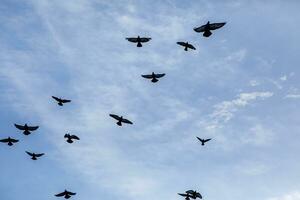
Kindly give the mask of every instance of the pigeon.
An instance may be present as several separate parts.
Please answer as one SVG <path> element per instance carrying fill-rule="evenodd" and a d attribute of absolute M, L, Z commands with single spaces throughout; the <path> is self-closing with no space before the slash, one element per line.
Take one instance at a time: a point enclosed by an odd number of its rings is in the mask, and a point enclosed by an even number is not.
<path fill-rule="evenodd" d="M 178 193 L 178 195 L 185 197 L 186 200 L 190 200 L 190 198 L 194 199 L 198 198 L 202 199 L 202 195 L 198 192 L 193 190 L 189 190 L 184 193 L 186 194 Z"/>
<path fill-rule="evenodd" d="M 201 143 L 202 146 L 207 142 L 211 140 L 211 138 L 209 139 L 202 139 L 198 137 L 197 138 L 202 144 Z"/>
<path fill-rule="evenodd" d="M 32 134 L 31 133 L 30 131 L 34 131 L 38 129 L 40 127 L 38 126 L 28 126 L 26 123 L 24 126 L 16 124 L 14 124 L 17 129 L 22 130 L 23 130 L 23 134 L 26 135 Z"/>
<path fill-rule="evenodd" d="M 66 142 L 67 141 L 69 143 L 73 143 L 73 140 L 80 140 L 80 138 L 75 135 L 66 134 L 65 133 L 64 138 L 67 138 Z"/>
<path fill-rule="evenodd" d="M 63 198 L 68 199 L 72 196 L 77 194 L 66 190 L 64 192 L 54 195 L 57 197 L 65 197 Z"/>
<path fill-rule="evenodd" d="M 198 192 L 193 190 L 189 190 L 187 191 L 186 192 L 186 193 L 192 195 L 193 200 L 194 199 L 198 198 L 202 199 L 202 195 Z"/>
<path fill-rule="evenodd" d="M 17 143 L 19 140 L 8 137 L 9 138 L 3 139 L 1 139 L 0 142 L 7 143 L 8 146 L 12 146 L 14 144 L 12 143 Z"/>
<path fill-rule="evenodd" d="M 162 74 L 155 74 L 153 71 L 152 74 L 146 75 L 140 75 L 143 77 L 147 79 L 153 79 L 151 80 L 153 83 L 158 82 L 158 78 L 160 78 L 166 75 L 164 73 Z"/>
<path fill-rule="evenodd" d="M 26 151 L 26 153 L 32 157 L 31 159 L 33 160 L 37 160 L 37 158 L 42 156 L 45 154 L 43 153 L 37 154 Z"/>
<path fill-rule="evenodd" d="M 59 106 L 63 106 L 64 103 L 68 103 L 72 101 L 71 100 L 63 99 L 53 96 L 51 97 L 57 101 Z"/>
<path fill-rule="evenodd" d="M 123 116 L 120 117 L 120 116 L 114 114 L 110 114 L 111 117 L 117 120 L 118 120 L 117 125 L 122 126 L 122 122 L 125 123 L 130 124 L 134 124 L 132 122 L 127 119 L 123 118 Z"/>
<path fill-rule="evenodd" d="M 224 26 L 226 23 L 227 22 L 217 23 L 210 23 L 208 20 L 207 24 L 203 25 L 199 27 L 194 28 L 194 31 L 199 32 L 203 32 L 203 36 L 205 37 L 209 37 L 211 34 L 212 36 L 212 34 L 211 30 L 215 30 L 220 28 Z"/>
<path fill-rule="evenodd" d="M 182 46 L 186 48 L 183 49 L 186 51 L 188 51 L 188 48 L 195 50 L 197 49 L 193 46 L 194 45 L 187 43 L 189 42 L 177 42 L 177 44 Z"/>
<path fill-rule="evenodd" d="M 142 43 L 145 43 L 151 40 L 151 38 L 143 37 L 138 36 L 138 37 L 125 38 L 129 41 L 135 43 L 137 43 L 137 47 L 142 47 Z"/>

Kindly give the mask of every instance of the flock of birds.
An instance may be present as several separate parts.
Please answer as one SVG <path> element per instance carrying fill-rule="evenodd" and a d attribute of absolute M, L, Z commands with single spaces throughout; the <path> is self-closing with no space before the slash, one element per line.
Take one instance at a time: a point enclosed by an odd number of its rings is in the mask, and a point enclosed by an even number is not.
<path fill-rule="evenodd" d="M 203 33 L 203 37 L 208 37 L 212 35 L 212 31 L 220 28 L 224 26 L 227 22 L 219 23 L 210 23 L 209 20 L 206 24 L 196 28 L 193 28 L 195 32 Z M 23 131 L 23 134 L 27 136 L 31 134 L 31 132 L 36 131 L 40 126 L 30 126 L 25 123 L 24 125 L 14 124 L 17 129 Z M 189 190 L 184 193 L 178 193 L 178 195 L 185 197 L 185 200 L 195 199 L 198 198 L 202 199 L 202 195 L 198 192 L 193 190 Z M 125 38 L 130 42 L 137 43 L 137 47 L 142 47 L 142 43 L 150 42 L 151 38 L 143 37 L 138 36 L 138 37 Z M 164 73 L 160 74 L 155 74 L 157 73 L 152 72 L 152 74 L 142 75 L 141 76 L 147 79 L 151 79 L 151 82 L 155 83 L 159 81 L 158 79 L 164 77 L 165 75 Z M 110 117 L 114 118 L 117 122 L 115 123 L 119 126 L 122 126 L 122 123 L 129 124 L 134 124 L 131 121 L 115 114 L 110 114 Z M 65 197 L 63 198 L 68 199 L 75 195 L 76 193 L 66 190 L 60 193 L 54 195 L 57 197 Z M 76 140 L 81 140 L 78 136 L 66 133 L 64 137 L 67 143 L 72 143 Z M 12 146 L 20 140 L 9 137 L 0 140 L 0 142 L 5 143 L 9 146 Z M 188 49 L 196 50 L 196 48 L 191 44 L 187 42 L 183 42 L 181 41 L 176 44 L 183 46 L 185 51 L 188 51 Z M 59 98 L 60 97 L 51 96 L 56 101 L 59 106 L 63 106 L 66 102 L 67 103 L 71 102 L 71 100 Z M 42 153 L 36 153 L 25 151 L 31 158 L 32 160 L 36 160 L 40 157 L 46 154 Z M 205 145 L 205 143 L 211 140 L 211 138 L 207 139 L 203 139 L 198 137 L 197 138 L 201 143 L 201 145 Z"/>

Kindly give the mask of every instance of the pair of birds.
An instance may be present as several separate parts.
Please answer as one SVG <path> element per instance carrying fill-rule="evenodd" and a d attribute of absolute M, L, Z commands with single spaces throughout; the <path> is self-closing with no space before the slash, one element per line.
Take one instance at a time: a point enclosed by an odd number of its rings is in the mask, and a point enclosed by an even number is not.
<path fill-rule="evenodd" d="M 206 37 L 208 37 L 212 35 L 212 32 L 210 31 L 218 29 L 222 27 L 226 24 L 226 22 L 218 23 L 210 23 L 209 20 L 206 24 L 199 27 L 197 27 L 193 29 L 194 31 L 199 33 L 203 32 L 203 36 Z M 125 38 L 130 42 L 137 43 L 137 47 L 142 47 L 142 43 L 145 43 L 150 41 L 152 39 L 148 37 L 142 37 L 138 36 L 138 37 Z M 187 42 L 177 42 L 177 44 L 183 46 L 185 51 L 188 51 L 188 49 L 196 50 L 196 48 L 191 44 Z"/>
<path fill-rule="evenodd" d="M 24 135 L 30 135 L 32 131 L 38 130 L 39 126 L 29 126 L 26 124 L 24 125 L 14 124 L 17 129 L 22 130 Z M 19 142 L 19 140 L 9 137 L 8 138 L 2 139 L 1 138 L 0 142 L 5 143 L 7 143 L 8 146 L 12 146 L 15 143 Z"/>
<path fill-rule="evenodd" d="M 183 194 L 184 193 L 178 193 L 178 195 L 185 197 L 185 200 L 195 199 L 198 198 L 202 199 L 202 195 L 198 192 L 193 190 L 189 190 L 187 191 Z"/>

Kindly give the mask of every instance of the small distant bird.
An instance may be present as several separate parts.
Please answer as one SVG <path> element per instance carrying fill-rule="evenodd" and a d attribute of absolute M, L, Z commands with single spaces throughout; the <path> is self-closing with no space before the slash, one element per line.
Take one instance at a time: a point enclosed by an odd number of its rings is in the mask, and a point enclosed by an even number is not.
<path fill-rule="evenodd" d="M 151 38 L 143 37 L 138 36 L 138 37 L 125 38 L 129 41 L 135 43 L 137 43 L 137 47 L 142 47 L 142 43 L 145 43 L 151 40 Z"/>
<path fill-rule="evenodd" d="M 31 159 L 33 160 L 37 160 L 37 158 L 42 156 L 45 154 L 43 153 L 37 154 L 26 151 L 26 153 L 32 157 Z"/>
<path fill-rule="evenodd" d="M 194 199 L 198 198 L 202 199 L 202 195 L 198 192 L 191 190 L 189 190 L 184 193 L 186 194 L 178 193 L 178 195 L 185 197 L 185 200 L 190 200 L 190 198 Z"/>
<path fill-rule="evenodd" d="M 17 143 L 19 140 L 8 137 L 9 138 L 3 139 L 1 139 L 0 142 L 7 143 L 8 146 L 12 146 L 14 144 L 12 143 Z"/>
<path fill-rule="evenodd" d="M 217 23 L 210 23 L 208 20 L 207 24 L 203 25 L 199 27 L 194 28 L 194 31 L 199 32 L 204 32 L 203 35 L 205 37 L 209 37 L 211 34 L 212 36 L 212 34 L 211 30 L 215 30 L 220 28 L 224 26 L 226 23 L 227 22 Z"/>
<path fill-rule="evenodd" d="M 193 50 L 197 50 L 196 49 L 193 45 L 188 43 L 189 42 L 177 42 L 177 44 L 182 46 L 186 48 L 183 49 L 186 51 L 188 51 L 188 47 L 189 48 Z"/>
<path fill-rule="evenodd" d="M 73 140 L 80 140 L 80 138 L 75 135 L 66 134 L 65 133 L 64 138 L 67 138 L 66 142 L 67 141 L 69 143 L 73 143 Z"/>
<path fill-rule="evenodd" d="M 65 197 L 63 198 L 68 199 L 72 196 L 77 194 L 66 190 L 64 192 L 54 195 L 57 197 Z"/>
<path fill-rule="evenodd" d="M 203 145 L 207 142 L 211 140 L 211 138 L 209 139 L 202 139 L 198 137 L 197 138 L 202 144 L 200 145 Z"/>
<path fill-rule="evenodd" d="M 158 78 L 160 78 L 166 75 L 164 73 L 162 74 L 155 74 L 153 71 L 152 74 L 148 75 L 140 75 L 143 77 L 147 79 L 153 79 L 151 80 L 153 83 L 158 82 Z"/>
<path fill-rule="evenodd" d="M 26 135 L 32 134 L 31 133 L 30 131 L 34 131 L 38 129 L 40 127 L 38 126 L 28 126 L 26 123 L 24 126 L 16 124 L 14 124 L 17 129 L 22 130 L 23 130 L 23 134 Z"/>
<path fill-rule="evenodd" d="M 59 106 L 63 106 L 64 103 L 68 103 L 72 101 L 71 100 L 63 99 L 53 96 L 51 97 L 57 101 Z"/>
<path fill-rule="evenodd" d="M 123 116 L 120 117 L 120 116 L 114 114 L 110 114 L 111 117 L 117 120 L 118 120 L 117 125 L 122 126 L 122 122 L 125 123 L 130 124 L 134 124 L 132 122 L 127 119 L 123 118 Z"/>

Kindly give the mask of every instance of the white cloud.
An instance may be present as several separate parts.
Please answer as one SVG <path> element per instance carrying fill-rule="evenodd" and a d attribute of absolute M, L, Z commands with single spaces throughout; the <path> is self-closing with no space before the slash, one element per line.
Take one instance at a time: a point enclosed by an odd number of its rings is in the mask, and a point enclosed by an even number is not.
<path fill-rule="evenodd" d="M 292 192 L 288 194 L 286 194 L 280 197 L 273 197 L 266 199 L 269 200 L 300 200 L 300 192 L 296 191 L 295 191 L 293 192 Z"/>

